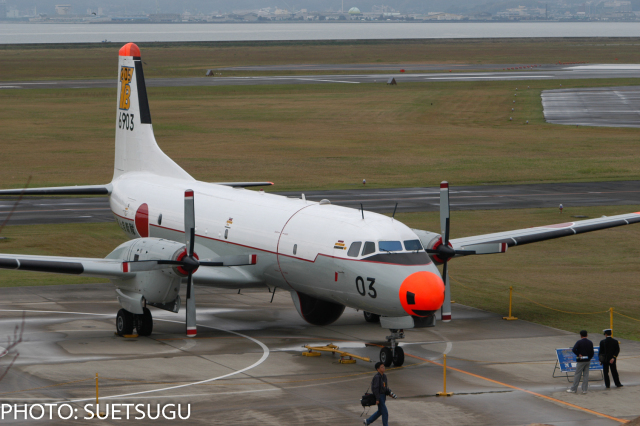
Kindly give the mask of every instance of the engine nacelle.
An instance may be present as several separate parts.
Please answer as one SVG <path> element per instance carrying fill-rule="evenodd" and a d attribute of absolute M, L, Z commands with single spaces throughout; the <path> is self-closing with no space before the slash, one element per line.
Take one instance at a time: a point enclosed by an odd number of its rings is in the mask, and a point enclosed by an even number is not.
<path fill-rule="evenodd" d="M 291 292 L 292 298 L 295 306 L 298 312 L 304 320 L 313 325 L 322 326 L 328 325 L 336 321 L 342 314 L 344 312 L 345 306 L 337 303 L 326 301 L 298 292 Z"/>
<path fill-rule="evenodd" d="M 122 307 L 132 313 L 142 314 L 145 302 L 149 304 L 176 312 L 179 307 L 179 295 L 180 285 L 184 274 L 168 265 L 166 269 L 162 269 L 135 273 L 131 278 L 112 280 L 115 286 L 118 299 Z M 133 262 L 148 260 L 176 260 L 185 250 L 185 245 L 174 241 L 155 238 L 140 238 L 123 243 L 107 256 L 106 258 L 124 260 Z"/>
<path fill-rule="evenodd" d="M 442 236 L 439 234 L 427 231 L 415 229 L 412 229 L 420 239 L 422 244 L 425 249 L 431 250 L 435 249 L 438 245 L 442 244 Z M 441 260 L 437 256 L 429 255 L 436 264 L 442 264 Z"/>

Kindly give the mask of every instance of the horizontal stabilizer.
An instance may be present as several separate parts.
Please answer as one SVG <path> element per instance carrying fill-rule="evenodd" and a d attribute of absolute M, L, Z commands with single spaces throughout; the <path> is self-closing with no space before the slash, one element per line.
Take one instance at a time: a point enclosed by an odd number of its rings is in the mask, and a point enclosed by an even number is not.
<path fill-rule="evenodd" d="M 10 189 L 0 190 L 0 195 L 60 195 L 109 195 L 112 191 L 112 187 L 111 183 L 106 185 L 95 185 L 77 186 L 55 187 L 36 188 Z"/>
<path fill-rule="evenodd" d="M 274 185 L 274 183 L 272 182 L 211 182 L 214 184 L 226 186 L 237 187 L 243 187 L 241 188 L 248 187 L 270 186 Z"/>

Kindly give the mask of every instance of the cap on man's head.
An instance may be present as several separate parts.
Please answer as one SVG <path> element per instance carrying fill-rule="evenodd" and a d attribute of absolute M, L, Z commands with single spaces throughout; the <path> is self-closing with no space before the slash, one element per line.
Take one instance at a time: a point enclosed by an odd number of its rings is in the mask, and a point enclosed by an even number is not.
<path fill-rule="evenodd" d="M 382 362 L 377 362 L 375 365 L 375 370 L 378 370 L 380 367 L 381 366 L 385 364 Z"/>
<path fill-rule="evenodd" d="M 609 336 L 613 335 L 612 334 L 612 329 L 606 329 L 604 330 L 603 331 L 604 335 Z"/>
<path fill-rule="evenodd" d="M 581 330 L 580 332 L 580 336 L 583 337 L 587 337 L 588 334 L 586 330 Z"/>

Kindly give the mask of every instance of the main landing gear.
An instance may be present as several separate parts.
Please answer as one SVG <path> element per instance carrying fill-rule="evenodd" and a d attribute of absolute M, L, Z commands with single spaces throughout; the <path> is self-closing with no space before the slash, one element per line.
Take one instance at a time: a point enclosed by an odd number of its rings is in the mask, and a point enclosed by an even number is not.
<path fill-rule="evenodd" d="M 393 366 L 399 367 L 403 365 L 404 361 L 404 352 L 402 348 L 398 346 L 396 340 L 404 338 L 404 330 L 391 329 L 391 335 L 387 336 L 386 339 L 389 343 L 390 347 L 384 346 L 386 347 L 381 348 L 380 355 L 380 360 L 386 367 L 390 367 L 393 362 Z"/>
<path fill-rule="evenodd" d="M 132 335 L 134 328 L 137 330 L 139 336 L 148 336 L 152 334 L 153 324 L 152 316 L 148 308 L 144 307 L 143 310 L 143 314 L 134 314 L 124 309 L 120 309 L 117 314 L 116 323 L 116 331 L 119 336 Z"/>

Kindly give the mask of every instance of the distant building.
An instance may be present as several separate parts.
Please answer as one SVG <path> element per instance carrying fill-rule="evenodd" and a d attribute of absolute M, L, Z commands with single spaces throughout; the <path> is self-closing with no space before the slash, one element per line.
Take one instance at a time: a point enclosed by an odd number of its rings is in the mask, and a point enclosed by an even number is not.
<path fill-rule="evenodd" d="M 362 14 L 358 7 L 353 7 L 349 9 L 348 14 L 353 15 L 360 15 Z"/>
<path fill-rule="evenodd" d="M 0 20 L 5 20 L 7 17 L 7 11 L 6 4 L 3 0 L 3 2 L 0 2 Z"/>
<path fill-rule="evenodd" d="M 57 14 L 60 15 L 68 15 L 72 7 L 72 5 L 55 5 L 55 9 Z"/>
<path fill-rule="evenodd" d="M 181 16 L 178 14 L 170 14 L 164 13 L 166 14 L 151 14 L 150 13 L 149 18 L 151 22 L 178 22 L 181 20 Z"/>

